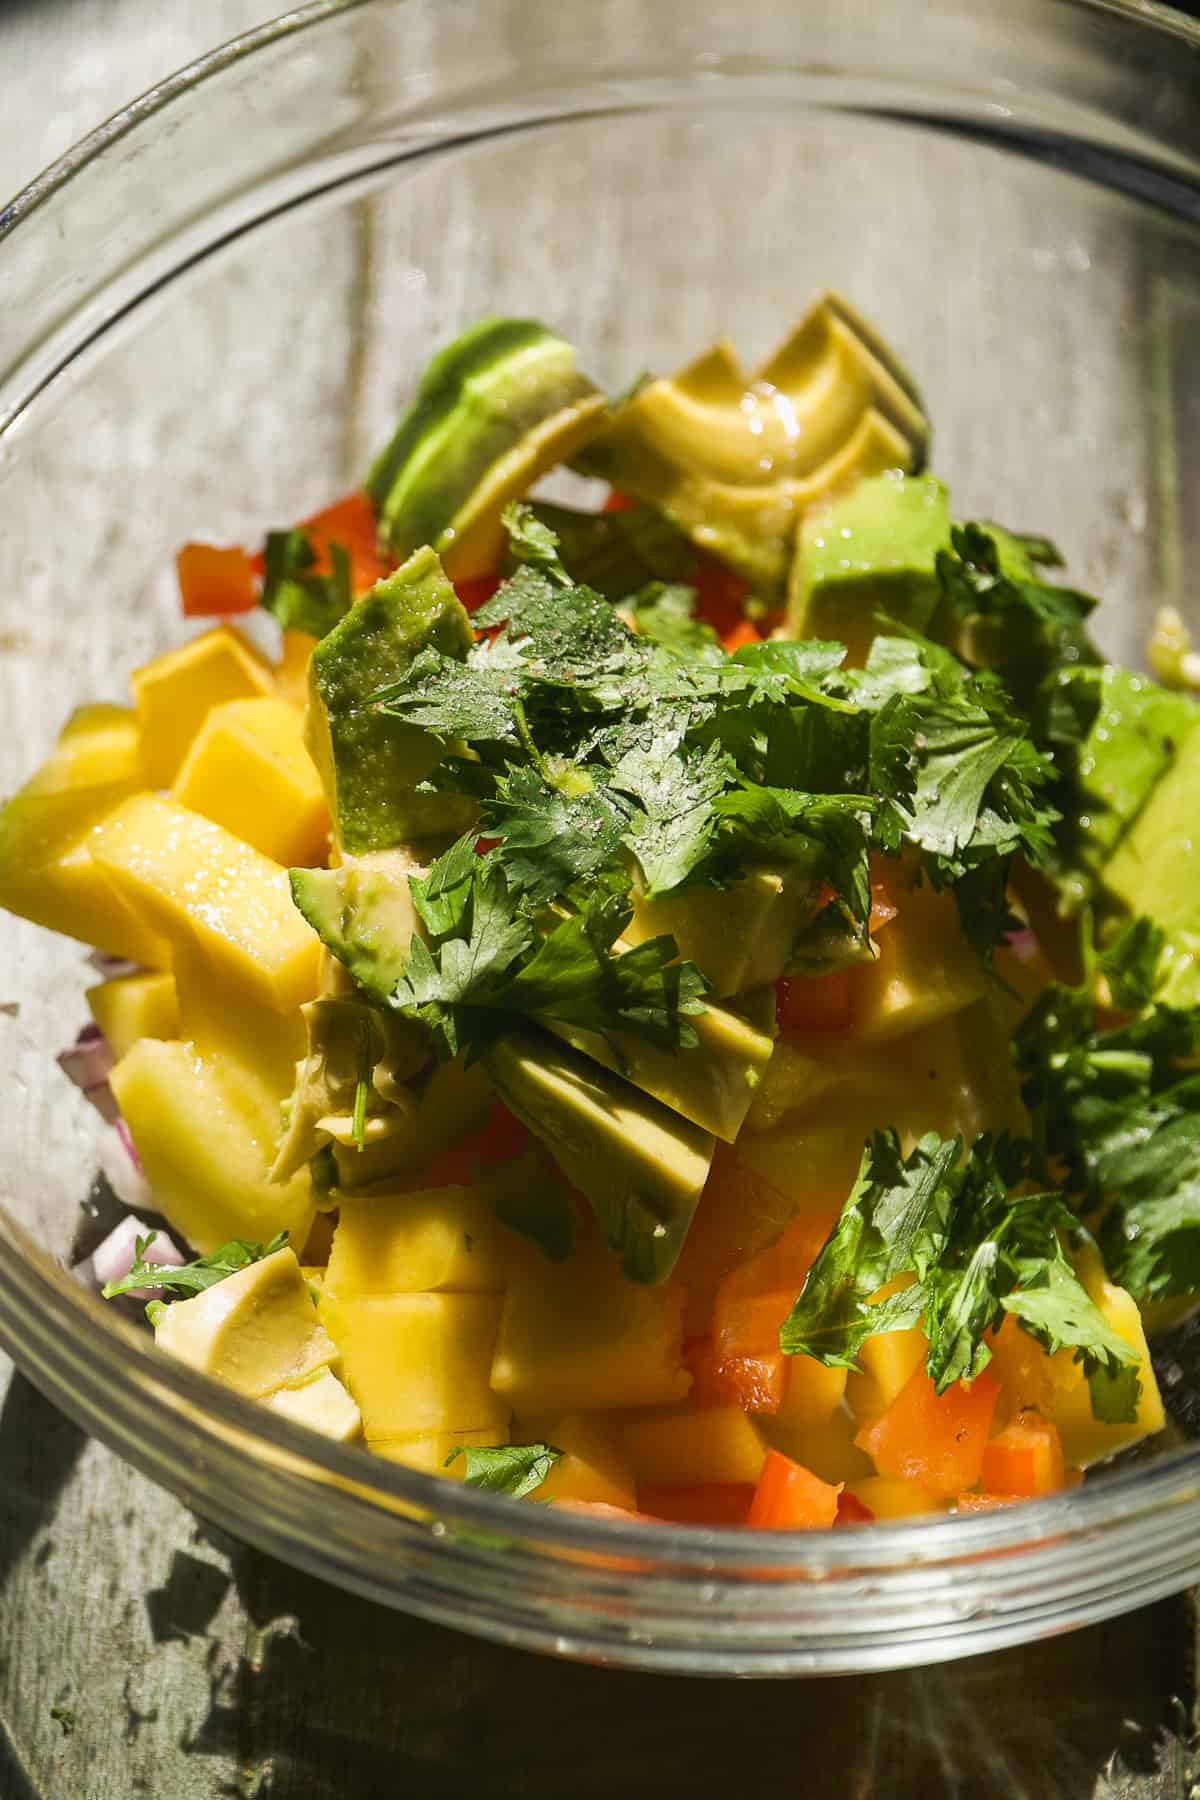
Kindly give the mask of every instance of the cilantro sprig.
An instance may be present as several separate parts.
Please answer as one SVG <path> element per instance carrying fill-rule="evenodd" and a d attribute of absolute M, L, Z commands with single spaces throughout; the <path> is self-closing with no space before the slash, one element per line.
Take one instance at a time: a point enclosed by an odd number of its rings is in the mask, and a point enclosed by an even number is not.
<path fill-rule="evenodd" d="M 1005 1137 L 981 1136 L 963 1159 L 963 1141 L 927 1134 L 906 1159 L 895 1131 L 876 1132 L 867 1143 L 855 1186 L 779 1335 L 784 1353 L 810 1355 L 827 1365 L 854 1368 L 862 1345 L 873 1336 L 922 1324 L 928 1340 L 925 1368 L 939 1394 L 957 1380 L 973 1381 L 992 1358 L 987 1338 L 1009 1315 L 1049 1353 L 1069 1346 L 1088 1375 L 1095 1414 L 1112 1422 L 1134 1419 L 1138 1400 L 1137 1353 L 1110 1327 L 1076 1274 L 1062 1241 L 1079 1223 L 1059 1194 L 1026 1192 L 1030 1147 Z"/>
<path fill-rule="evenodd" d="M 132 1290 L 153 1288 L 187 1296 L 198 1295 L 240 1270 L 276 1253 L 287 1245 L 288 1236 L 285 1230 L 266 1243 L 230 1240 L 211 1252 L 184 1265 L 156 1264 L 147 1260 L 147 1255 L 158 1234 L 153 1232 L 136 1238 L 134 1262 L 126 1275 L 104 1286 L 102 1296 L 107 1300 Z M 157 1310 L 160 1302 L 151 1302 L 150 1307 Z"/>
<path fill-rule="evenodd" d="M 329 545 L 330 572 L 322 575 L 314 572 L 318 557 L 308 533 L 301 528 L 267 533 L 264 549 L 264 571 L 260 605 L 275 616 L 283 630 L 296 629 L 320 639 L 333 629 L 352 605 L 351 561 L 347 550 L 336 541 Z"/>
<path fill-rule="evenodd" d="M 460 1456 L 466 1459 L 465 1485 L 507 1495 L 512 1498 L 524 1498 L 541 1486 L 562 1454 L 557 1448 L 541 1443 L 520 1445 L 480 1446 L 463 1445 L 454 1446 L 443 1465 L 449 1468 Z"/>
<path fill-rule="evenodd" d="M 1141 1301 L 1200 1291 L 1200 1076 L 1194 1063 L 1200 1054 L 1200 1014 L 1152 1002 L 1164 935 L 1148 919 L 1133 920 L 1104 952 L 1087 951 L 1084 982 L 1075 987 L 1054 984 L 1041 995 L 1017 1033 L 1017 1064 L 1025 1077 L 1024 1096 L 1037 1126 L 1042 1166 L 1057 1170 L 1075 1209 L 1094 1218 L 1109 1275 Z M 1124 1017 L 1104 1017 L 1097 1000 L 1101 988 Z"/>

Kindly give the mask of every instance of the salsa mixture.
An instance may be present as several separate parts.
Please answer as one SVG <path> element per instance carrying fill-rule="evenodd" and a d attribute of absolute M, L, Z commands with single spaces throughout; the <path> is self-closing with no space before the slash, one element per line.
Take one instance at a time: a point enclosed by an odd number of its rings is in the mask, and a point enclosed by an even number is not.
<path fill-rule="evenodd" d="M 161 1348 L 297 1422 L 414 1468 L 537 1501 L 653 1520 L 800 1529 L 996 1507 L 1056 1491 L 1165 1423 L 1145 1331 L 1177 1317 L 1200 1287 L 1200 707 L 1185 690 L 1195 662 L 1178 618 L 1164 619 L 1151 658 L 1158 680 L 1105 663 L 1088 632 L 1094 600 L 1062 582 L 1051 542 L 955 514 L 928 462 L 929 423 L 912 377 L 842 298 L 826 293 L 752 375 L 724 339 L 682 369 L 610 400 L 579 370 L 572 346 L 536 322 L 487 318 L 437 355 L 362 490 L 250 552 L 191 543 L 177 559 L 184 615 L 219 621 L 132 673 L 132 706 L 84 705 L 0 818 L 0 903 L 115 958 L 87 996 L 94 1022 L 62 1060 L 127 1146 L 124 1192 L 139 1204 L 82 1269 L 106 1294 L 143 1300 Z M 596 510 L 538 499 L 541 478 L 566 465 Z M 226 620 L 261 607 L 282 629 L 273 658 Z"/>

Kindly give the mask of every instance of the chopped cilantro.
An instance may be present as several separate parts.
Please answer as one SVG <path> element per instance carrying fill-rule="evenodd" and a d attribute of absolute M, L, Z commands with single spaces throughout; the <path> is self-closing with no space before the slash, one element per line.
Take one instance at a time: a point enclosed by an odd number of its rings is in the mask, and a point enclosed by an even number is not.
<path fill-rule="evenodd" d="M 282 628 L 299 630 L 321 639 L 338 624 L 353 603 L 350 556 L 343 546 L 333 542 L 329 548 L 331 572 L 323 576 L 312 572 L 318 559 L 308 534 L 300 528 L 267 534 L 264 551 L 264 573 L 260 604 L 275 616 Z"/>
<path fill-rule="evenodd" d="M 146 1255 L 158 1233 L 152 1232 L 135 1240 L 135 1260 L 127 1275 L 103 1287 L 102 1296 L 108 1300 L 128 1291 L 144 1288 L 164 1289 L 191 1296 L 201 1293 L 236 1272 L 279 1251 L 288 1244 L 287 1232 L 281 1232 L 268 1243 L 253 1243 L 242 1240 L 231 1240 L 207 1255 L 181 1266 L 152 1264 L 146 1260 Z"/>
<path fill-rule="evenodd" d="M 561 1455 L 559 1450 L 542 1443 L 520 1445 L 478 1446 L 456 1446 L 445 1460 L 447 1468 L 460 1456 L 466 1459 L 465 1485 L 505 1494 L 513 1498 L 523 1498 L 540 1487 Z"/>

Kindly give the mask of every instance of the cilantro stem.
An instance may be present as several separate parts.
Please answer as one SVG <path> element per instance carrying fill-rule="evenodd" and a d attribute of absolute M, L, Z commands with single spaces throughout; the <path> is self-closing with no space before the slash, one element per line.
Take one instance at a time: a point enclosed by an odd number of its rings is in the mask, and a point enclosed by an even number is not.
<path fill-rule="evenodd" d="M 529 758 L 544 780 L 550 785 L 546 762 L 533 738 L 522 701 L 515 698 L 512 703 L 512 712 L 518 740 Z"/>

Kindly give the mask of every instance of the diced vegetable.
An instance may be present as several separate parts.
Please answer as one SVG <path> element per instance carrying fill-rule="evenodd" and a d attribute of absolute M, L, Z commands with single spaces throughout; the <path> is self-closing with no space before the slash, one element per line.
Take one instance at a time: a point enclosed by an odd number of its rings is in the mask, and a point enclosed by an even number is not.
<path fill-rule="evenodd" d="M 138 1039 L 145 1037 L 167 1039 L 179 1036 L 179 1009 L 175 980 L 171 974 L 147 973 L 117 977 L 88 989 L 86 996 L 93 1018 L 118 1059 L 124 1056 Z"/>
<path fill-rule="evenodd" d="M 189 542 L 181 547 L 176 559 L 182 611 L 185 617 L 232 615 L 252 611 L 258 599 L 253 560 L 245 550 L 237 547 L 224 548 L 201 542 Z"/>
<path fill-rule="evenodd" d="M 538 1488 L 538 1499 L 560 1502 L 566 1500 L 606 1504 L 634 1510 L 637 1506 L 634 1474 L 621 1441 L 620 1433 L 611 1417 L 573 1412 L 554 1422 L 547 1437 L 562 1454 Z"/>
<path fill-rule="evenodd" d="M 1061 1442 L 1055 1425 L 1031 1411 L 1022 1411 L 985 1445 L 980 1475 L 983 1489 L 995 1494 L 1032 1497 L 1052 1492 L 1065 1485 L 1065 1469 Z"/>
<path fill-rule="evenodd" d="M 751 1528 L 778 1530 L 805 1530 L 829 1528 L 838 1520 L 841 1487 L 826 1482 L 775 1449 L 767 1454 L 746 1521 Z"/>
<path fill-rule="evenodd" d="M 916 1370 L 884 1415 L 859 1431 L 856 1442 L 873 1457 L 880 1474 L 917 1482 L 935 1492 L 949 1496 L 974 1486 L 979 1479 L 985 1447 L 999 1392 L 998 1384 L 984 1372 L 969 1386 L 959 1381 L 939 1396 L 923 1367 Z"/>
<path fill-rule="evenodd" d="M 647 1413 L 623 1424 L 623 1440 L 640 1489 L 647 1483 L 671 1482 L 689 1484 L 757 1482 L 768 1448 L 759 1428 L 739 1407 L 727 1406 L 698 1410 L 664 1410 Z"/>
<path fill-rule="evenodd" d="M 218 824 L 272 860 L 285 866 L 326 860 L 330 823 L 321 782 L 304 742 L 302 722 L 294 706 L 279 697 L 261 696 L 224 703 L 210 710 L 190 748 L 172 788 L 172 799 Z"/>

